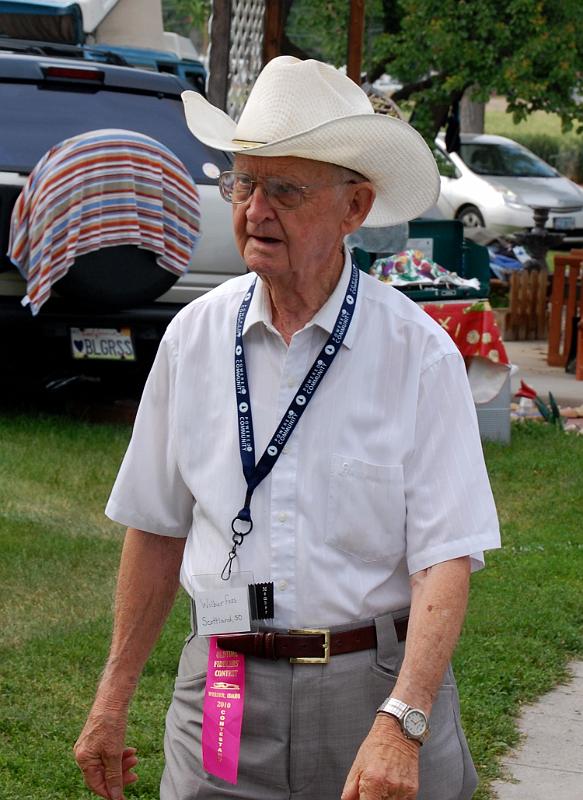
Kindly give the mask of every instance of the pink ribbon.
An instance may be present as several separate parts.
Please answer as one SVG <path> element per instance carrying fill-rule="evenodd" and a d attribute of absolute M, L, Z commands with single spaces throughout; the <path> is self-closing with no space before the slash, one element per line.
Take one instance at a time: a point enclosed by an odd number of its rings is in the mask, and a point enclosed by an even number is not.
<path fill-rule="evenodd" d="M 245 681 L 244 654 L 223 650 L 217 646 L 216 636 L 209 639 L 208 668 L 203 710 L 202 744 L 203 766 L 206 771 L 232 784 L 236 784 L 238 767 L 244 702 Z"/>

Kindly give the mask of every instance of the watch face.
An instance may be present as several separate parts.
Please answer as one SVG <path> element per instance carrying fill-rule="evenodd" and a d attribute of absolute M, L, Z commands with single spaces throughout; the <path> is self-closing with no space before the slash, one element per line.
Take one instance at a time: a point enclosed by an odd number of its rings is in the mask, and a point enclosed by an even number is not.
<path fill-rule="evenodd" d="M 421 736 L 425 733 L 427 726 L 427 722 L 424 714 L 420 710 L 413 709 L 406 714 L 403 720 L 403 725 L 406 731 L 410 736 L 417 737 Z"/>

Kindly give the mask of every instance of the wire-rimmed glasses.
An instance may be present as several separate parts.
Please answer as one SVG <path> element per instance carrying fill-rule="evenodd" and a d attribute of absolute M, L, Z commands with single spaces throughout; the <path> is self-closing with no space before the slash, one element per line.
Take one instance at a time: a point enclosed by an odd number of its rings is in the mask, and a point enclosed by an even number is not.
<path fill-rule="evenodd" d="M 342 181 L 335 183 L 301 185 L 287 179 L 276 176 L 267 176 L 259 179 L 255 179 L 245 173 L 233 171 L 224 171 L 219 177 L 219 185 L 221 196 L 228 202 L 235 204 L 245 203 L 252 195 L 257 185 L 261 185 L 264 193 L 272 207 L 278 210 L 292 210 L 298 208 L 305 199 L 305 191 L 309 189 L 338 185 L 353 181 Z"/>

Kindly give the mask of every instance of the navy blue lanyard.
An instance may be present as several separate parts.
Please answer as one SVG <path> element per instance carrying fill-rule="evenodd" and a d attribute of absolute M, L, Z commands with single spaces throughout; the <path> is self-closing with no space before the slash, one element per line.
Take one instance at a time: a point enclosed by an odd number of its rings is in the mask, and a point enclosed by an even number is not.
<path fill-rule="evenodd" d="M 235 383 L 240 453 L 243 472 L 247 485 L 247 490 L 243 506 L 231 523 L 233 547 L 229 552 L 227 561 L 221 575 L 224 581 L 230 578 L 233 560 L 237 557 L 237 549 L 253 528 L 250 506 L 254 490 L 272 470 L 282 450 L 292 433 L 341 346 L 353 317 L 359 282 L 359 271 L 353 261 L 351 276 L 343 302 L 332 332 L 304 379 L 257 464 L 255 460 L 255 448 L 251 404 L 243 341 L 243 328 L 256 285 L 256 279 L 245 296 L 238 311 L 235 335 Z"/>

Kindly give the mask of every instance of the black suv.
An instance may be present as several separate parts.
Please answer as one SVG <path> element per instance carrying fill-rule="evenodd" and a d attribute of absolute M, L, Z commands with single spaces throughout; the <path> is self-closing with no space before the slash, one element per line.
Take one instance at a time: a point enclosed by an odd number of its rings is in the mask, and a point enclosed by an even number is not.
<path fill-rule="evenodd" d="M 183 304 L 244 269 L 233 242 L 229 206 L 220 198 L 216 178 L 219 171 L 229 167 L 228 155 L 205 147 L 192 136 L 186 126 L 180 94 L 186 87 L 177 77 L 109 63 L 88 62 L 79 49 L 0 38 L 0 350 L 4 380 L 24 375 L 45 383 L 78 375 L 111 376 L 117 382 L 144 378 L 167 323 Z M 83 269 L 72 266 L 67 291 L 59 292 L 59 281 L 54 288 L 53 294 L 35 318 L 20 302 L 26 291 L 25 282 L 7 257 L 11 212 L 23 184 L 39 159 L 54 145 L 76 134 L 104 128 L 126 129 L 148 135 L 169 148 L 186 165 L 200 192 L 202 236 L 187 273 L 170 288 L 166 283 L 149 283 L 145 276 L 157 265 L 140 264 L 145 250 L 128 257 L 127 249 L 110 247 L 84 257 Z M 122 329 L 129 348 L 104 347 L 103 352 L 75 351 L 75 339 L 84 331 L 92 331 L 97 340 Z M 115 287 L 115 297 L 105 297 L 100 290 L 106 281 Z"/>

